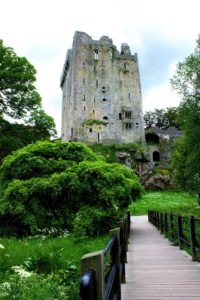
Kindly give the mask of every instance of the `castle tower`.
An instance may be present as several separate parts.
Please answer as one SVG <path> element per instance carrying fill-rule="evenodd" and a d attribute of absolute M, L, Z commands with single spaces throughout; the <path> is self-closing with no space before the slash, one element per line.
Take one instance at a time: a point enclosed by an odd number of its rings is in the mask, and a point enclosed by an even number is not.
<path fill-rule="evenodd" d="M 61 87 L 63 92 L 62 107 L 62 139 L 65 141 L 72 140 L 85 142 L 89 144 L 96 143 L 118 143 L 141 142 L 145 140 L 144 135 L 142 103 L 141 91 L 137 55 L 132 55 L 128 44 L 122 44 L 120 54 L 109 37 L 105 36 L 101 37 L 99 41 L 93 40 L 88 34 L 81 32 L 75 32 L 72 49 L 68 50 L 61 78 Z"/>

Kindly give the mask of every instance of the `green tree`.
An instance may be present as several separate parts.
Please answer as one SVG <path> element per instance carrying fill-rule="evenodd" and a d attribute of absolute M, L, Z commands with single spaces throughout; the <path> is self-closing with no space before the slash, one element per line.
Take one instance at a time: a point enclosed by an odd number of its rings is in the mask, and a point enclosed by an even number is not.
<path fill-rule="evenodd" d="M 12 151 L 24 146 L 37 140 L 49 139 L 56 134 L 55 125 L 53 118 L 47 115 L 42 108 L 41 103 L 41 98 L 35 87 L 36 75 L 36 69 L 30 64 L 26 58 L 17 56 L 12 48 L 4 46 L 3 41 L 0 39 L 0 160 Z M 7 117 L 11 117 L 15 119 L 21 120 L 20 124 L 16 123 L 11 123 L 4 119 Z M 23 120 L 24 124 L 21 124 Z"/>
<path fill-rule="evenodd" d="M 178 184 L 183 188 L 187 190 L 196 192 L 200 195 L 200 38 L 198 38 L 196 48 L 192 54 L 185 58 L 185 60 L 177 65 L 177 69 L 175 74 L 171 81 L 173 86 L 182 96 L 182 100 L 178 110 L 178 121 L 184 133 L 184 137 L 176 145 L 176 151 L 174 155 L 173 164 L 176 170 L 175 174 L 175 178 Z"/>
<path fill-rule="evenodd" d="M 4 46 L 2 40 L 0 40 L 0 113 L 9 116 L 13 118 L 21 118 L 25 116 L 28 112 L 36 107 L 41 104 L 41 99 L 34 85 L 36 78 L 36 72 L 35 68 L 31 65 L 25 57 L 21 57 L 17 56 L 12 48 Z"/>
<path fill-rule="evenodd" d="M 168 107 L 165 109 L 156 109 L 153 111 L 149 111 L 144 114 L 144 119 L 145 129 L 150 129 L 153 127 L 157 127 L 161 129 L 168 129 L 169 127 L 173 127 L 173 126 L 178 128 L 177 115 L 178 112 L 176 107 Z"/>
<path fill-rule="evenodd" d="M 84 144 L 76 142 L 69 142 L 65 143 L 60 141 L 52 142 L 45 141 L 29 145 L 6 157 L 0 169 L 2 199 L 0 203 L 0 227 L 20 235 L 36 232 L 38 228 L 45 228 L 54 226 L 58 228 L 68 228 L 72 227 L 73 220 L 76 214 L 82 206 L 95 207 L 106 213 L 102 215 L 109 217 L 115 213 L 117 214 L 125 210 L 128 206 L 130 202 L 135 200 L 142 193 L 142 188 L 136 175 L 128 168 L 122 165 L 105 163 L 104 158 L 96 154 Z"/>

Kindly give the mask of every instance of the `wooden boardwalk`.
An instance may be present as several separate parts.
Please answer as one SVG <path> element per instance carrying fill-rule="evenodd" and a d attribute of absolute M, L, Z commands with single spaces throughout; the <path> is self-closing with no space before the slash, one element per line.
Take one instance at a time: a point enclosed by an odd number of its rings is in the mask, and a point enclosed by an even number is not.
<path fill-rule="evenodd" d="M 179 250 L 179 248 L 171 245 L 170 242 L 161 235 L 158 230 L 149 223 L 146 216 L 140 217 L 132 217 L 130 239 L 128 258 L 128 262 L 126 265 L 126 283 L 122 285 L 122 300 L 195 300 L 200 299 L 200 263 L 192 262 L 191 257 L 186 252 Z"/>

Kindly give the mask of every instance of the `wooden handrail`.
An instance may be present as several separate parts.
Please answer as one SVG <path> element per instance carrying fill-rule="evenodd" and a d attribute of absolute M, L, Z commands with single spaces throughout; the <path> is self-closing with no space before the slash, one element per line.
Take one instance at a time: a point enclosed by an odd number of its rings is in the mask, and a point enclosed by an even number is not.
<path fill-rule="evenodd" d="M 191 248 L 192 258 L 193 261 L 197 260 L 197 252 L 200 252 L 200 219 L 193 216 L 186 217 L 179 214 L 166 213 L 162 213 L 157 211 L 148 211 L 148 219 L 150 223 L 151 223 L 163 233 L 167 234 L 170 239 L 172 240 L 176 239 L 181 250 L 186 245 Z M 163 220 L 163 215 L 164 217 L 164 223 Z"/>
<path fill-rule="evenodd" d="M 125 263 L 127 262 L 128 240 L 130 229 L 130 212 L 121 219 L 119 223 L 119 227 L 112 230 L 110 230 L 110 239 L 105 248 L 102 250 L 84 255 L 81 259 L 81 275 L 82 273 L 80 284 L 80 296 L 82 300 L 102 300 L 117 299 L 121 300 L 121 283 L 125 283 Z M 107 269 L 105 271 L 105 256 L 110 255 L 110 258 Z"/>

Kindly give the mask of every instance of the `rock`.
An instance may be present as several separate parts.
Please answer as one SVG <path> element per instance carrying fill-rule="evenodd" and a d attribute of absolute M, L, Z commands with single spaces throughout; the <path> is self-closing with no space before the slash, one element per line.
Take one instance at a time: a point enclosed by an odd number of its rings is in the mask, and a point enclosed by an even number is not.
<path fill-rule="evenodd" d="M 168 175 L 164 175 L 157 173 L 159 174 L 155 174 L 148 178 L 144 183 L 145 188 L 148 190 L 162 190 L 167 189 L 171 187 L 171 183 L 170 176 Z"/>

